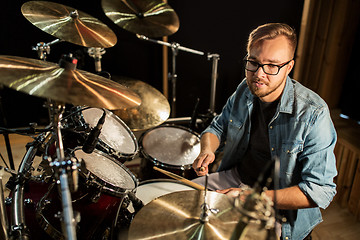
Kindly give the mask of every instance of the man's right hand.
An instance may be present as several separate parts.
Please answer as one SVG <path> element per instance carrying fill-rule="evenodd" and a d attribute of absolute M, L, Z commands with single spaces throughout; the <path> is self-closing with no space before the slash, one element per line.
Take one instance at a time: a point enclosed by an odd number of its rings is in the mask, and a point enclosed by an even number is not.
<path fill-rule="evenodd" d="M 209 151 L 202 151 L 204 152 L 200 152 L 200 153 L 193 163 L 192 167 L 193 167 L 195 171 L 198 176 L 203 176 L 207 174 L 208 172 L 208 168 L 209 164 L 213 162 L 215 159 L 215 155 L 213 152 Z"/>

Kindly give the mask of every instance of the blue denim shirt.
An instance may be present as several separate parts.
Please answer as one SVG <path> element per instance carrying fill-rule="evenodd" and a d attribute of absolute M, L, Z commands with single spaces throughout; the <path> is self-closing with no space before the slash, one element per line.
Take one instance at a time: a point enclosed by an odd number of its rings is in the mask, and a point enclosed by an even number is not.
<path fill-rule="evenodd" d="M 268 126 L 271 156 L 280 158 L 280 166 L 279 187 L 284 188 L 297 185 L 304 193 L 316 203 L 318 207 L 312 208 L 284 211 L 287 221 L 282 224 L 282 239 L 302 239 L 307 236 L 314 227 L 322 221 L 321 213 L 319 207 L 325 209 L 330 203 L 336 193 L 336 186 L 333 180 L 337 173 L 334 151 L 337 136 L 327 105 L 318 95 L 291 78 L 287 77 L 285 88 L 275 114 Z M 248 88 L 245 80 L 243 80 L 229 99 L 220 114 L 214 118 L 211 124 L 203 133 L 210 132 L 216 135 L 223 146 L 224 155 L 218 171 L 230 169 L 238 164 L 237 161 L 243 157 L 247 148 L 250 136 L 251 122 L 250 123 L 254 97 Z"/>

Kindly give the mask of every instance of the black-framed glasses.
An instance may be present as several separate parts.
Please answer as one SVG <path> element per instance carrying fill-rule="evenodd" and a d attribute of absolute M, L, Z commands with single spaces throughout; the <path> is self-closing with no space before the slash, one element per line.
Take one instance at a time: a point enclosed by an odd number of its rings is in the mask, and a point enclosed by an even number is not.
<path fill-rule="evenodd" d="M 246 59 L 246 57 L 242 60 L 244 61 L 245 69 L 252 72 L 256 72 L 259 68 L 260 67 L 263 69 L 264 73 L 268 74 L 269 75 L 277 75 L 279 72 L 281 68 L 282 68 L 291 62 L 293 59 L 279 65 L 271 64 L 261 64 L 255 61 Z"/>

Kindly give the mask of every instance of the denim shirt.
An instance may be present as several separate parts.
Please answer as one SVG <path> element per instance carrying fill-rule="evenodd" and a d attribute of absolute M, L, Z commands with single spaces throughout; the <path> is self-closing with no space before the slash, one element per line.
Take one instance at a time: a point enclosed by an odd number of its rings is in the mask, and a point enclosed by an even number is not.
<path fill-rule="evenodd" d="M 283 211 L 287 220 L 282 225 L 282 239 L 304 239 L 316 225 L 322 221 L 321 213 L 319 207 L 324 209 L 329 205 L 336 193 L 336 186 L 333 180 L 337 174 L 334 150 L 337 137 L 335 129 L 331 119 L 327 104 L 315 93 L 287 76 L 285 87 L 275 114 L 268 126 L 270 149 L 271 155 L 280 159 L 279 189 L 298 185 L 305 195 L 313 200 L 318 207 Z M 220 141 L 220 145 L 224 152 L 223 158 L 218 171 L 230 169 L 237 165 L 237 161 L 243 157 L 247 148 L 250 136 L 251 122 L 250 122 L 254 99 L 244 79 L 238 86 L 236 90 L 228 100 L 221 113 L 215 117 L 210 125 L 203 133 L 210 132 L 216 135 Z"/>

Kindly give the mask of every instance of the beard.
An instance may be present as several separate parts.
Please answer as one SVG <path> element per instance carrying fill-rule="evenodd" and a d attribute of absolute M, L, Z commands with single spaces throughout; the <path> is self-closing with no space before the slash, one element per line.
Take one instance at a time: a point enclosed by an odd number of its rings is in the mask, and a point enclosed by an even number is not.
<path fill-rule="evenodd" d="M 254 77 L 250 79 L 246 78 L 246 82 L 252 94 L 260 98 L 266 97 L 281 87 L 281 86 L 284 81 L 284 80 L 278 82 L 274 85 L 271 86 L 269 83 L 266 83 L 257 78 Z M 262 85 L 264 86 L 260 87 L 256 86 L 255 82 L 256 83 L 264 84 Z"/>

